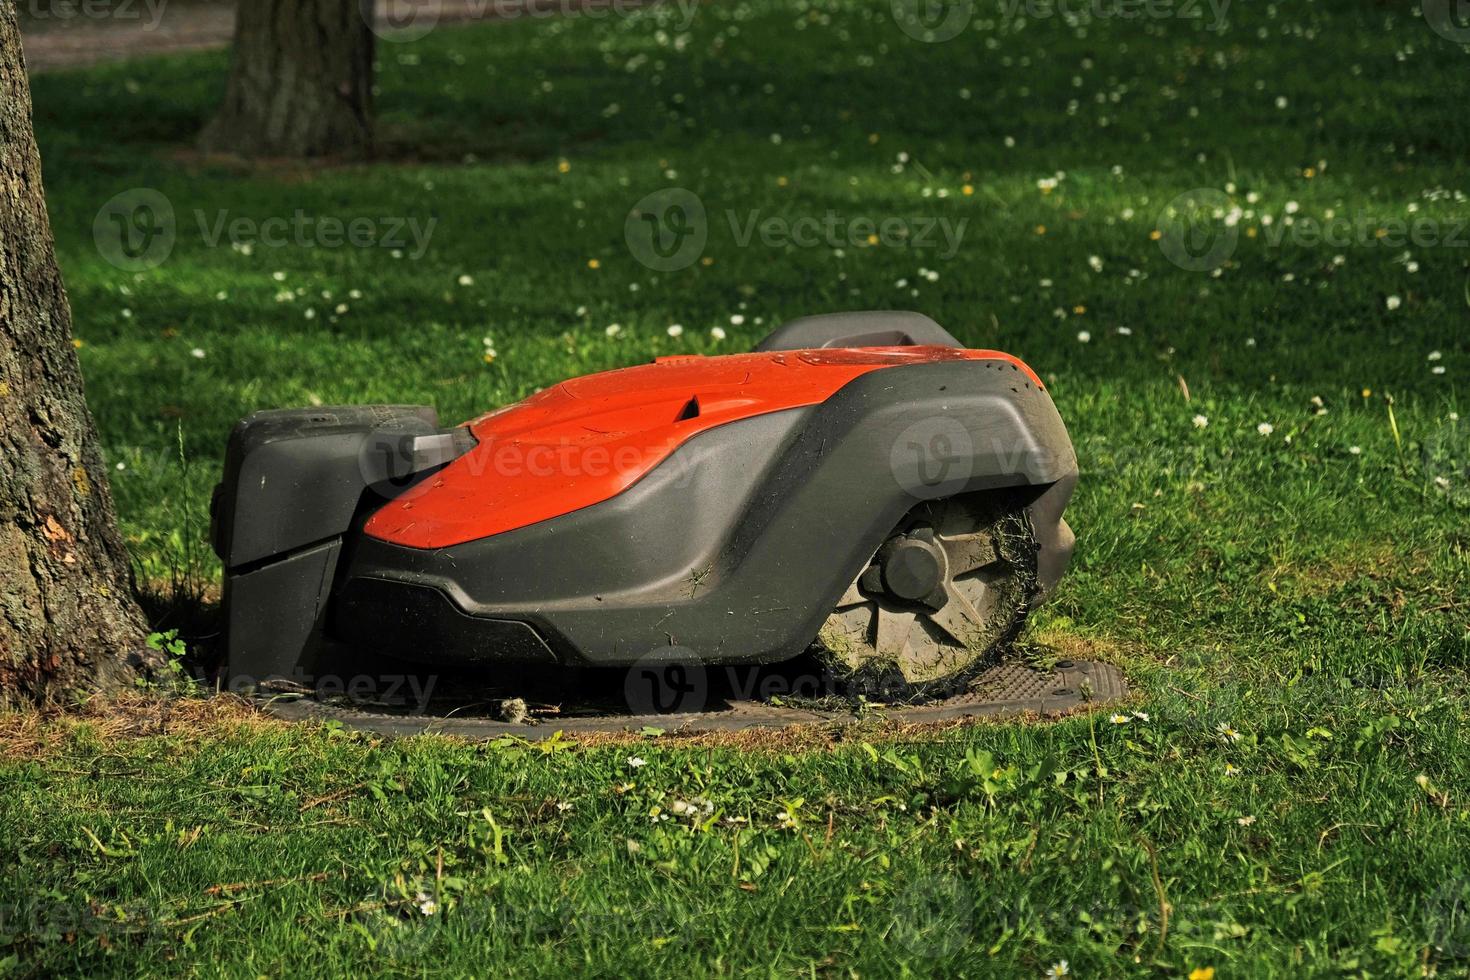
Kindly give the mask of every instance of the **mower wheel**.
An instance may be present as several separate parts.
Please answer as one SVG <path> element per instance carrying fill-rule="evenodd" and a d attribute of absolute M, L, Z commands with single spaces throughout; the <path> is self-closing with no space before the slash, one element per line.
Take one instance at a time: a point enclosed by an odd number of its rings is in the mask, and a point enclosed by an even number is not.
<path fill-rule="evenodd" d="M 1039 587 L 1036 573 L 1038 544 L 1025 510 L 1003 508 L 989 495 L 978 494 L 925 503 L 909 513 L 845 592 L 819 633 L 816 655 L 855 691 L 885 696 L 949 694 L 997 658 L 1020 632 Z"/>

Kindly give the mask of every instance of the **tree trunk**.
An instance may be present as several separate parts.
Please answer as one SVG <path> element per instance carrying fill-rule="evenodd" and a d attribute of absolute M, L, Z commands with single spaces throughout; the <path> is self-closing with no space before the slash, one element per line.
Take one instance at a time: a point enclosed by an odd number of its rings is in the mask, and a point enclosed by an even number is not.
<path fill-rule="evenodd" d="M 370 152 L 372 136 L 373 0 L 241 0 L 237 7 L 232 66 L 222 107 L 200 138 L 203 150 L 251 157 L 361 157 Z"/>
<path fill-rule="evenodd" d="M 96 431 L 84 399 L 77 355 L 72 343 L 70 311 L 54 255 L 53 239 L 42 191 L 40 159 L 31 126 L 31 103 L 14 4 L 0 1 L 0 704 L 53 699 L 130 684 L 142 669 L 156 666 L 157 656 L 146 649 L 144 620 L 133 599 L 131 570 L 116 524 Z"/>

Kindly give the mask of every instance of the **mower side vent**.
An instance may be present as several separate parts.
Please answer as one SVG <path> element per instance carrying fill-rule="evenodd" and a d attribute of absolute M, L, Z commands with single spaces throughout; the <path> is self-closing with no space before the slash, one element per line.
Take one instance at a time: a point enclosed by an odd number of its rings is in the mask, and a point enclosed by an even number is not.
<path fill-rule="evenodd" d="M 676 417 L 675 421 L 678 422 L 686 421 L 698 418 L 701 413 L 701 409 L 698 396 L 692 396 L 680 411 Z"/>

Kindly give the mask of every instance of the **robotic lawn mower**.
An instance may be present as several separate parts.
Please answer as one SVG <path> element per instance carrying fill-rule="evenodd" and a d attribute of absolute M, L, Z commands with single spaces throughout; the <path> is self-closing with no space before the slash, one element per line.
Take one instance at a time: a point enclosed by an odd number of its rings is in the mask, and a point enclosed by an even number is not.
<path fill-rule="evenodd" d="M 214 548 L 224 563 L 228 669 L 233 682 L 313 681 L 328 649 L 380 653 L 411 661 L 510 675 L 520 663 L 624 667 L 641 663 L 772 664 L 810 651 L 841 679 L 931 694 L 954 690 L 998 658 L 1063 574 L 1074 540 L 1062 514 L 1077 478 L 1076 458 L 1063 423 L 1038 376 L 1007 353 L 966 349 L 932 320 L 913 313 L 855 313 L 803 318 L 778 329 L 752 353 L 682 357 L 571 379 L 457 427 L 441 428 L 431 407 L 375 406 L 256 412 L 234 427 L 212 506 Z"/>

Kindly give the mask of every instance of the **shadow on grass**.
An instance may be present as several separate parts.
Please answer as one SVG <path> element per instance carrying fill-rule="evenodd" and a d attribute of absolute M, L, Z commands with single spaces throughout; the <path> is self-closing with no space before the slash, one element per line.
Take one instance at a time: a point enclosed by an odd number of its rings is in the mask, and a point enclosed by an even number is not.
<path fill-rule="evenodd" d="M 187 673 L 198 678 L 214 677 L 223 667 L 225 659 L 222 625 L 222 608 L 217 586 L 181 581 L 169 583 L 140 583 L 135 596 L 152 633 L 166 635 L 173 633 L 186 644 L 187 652 L 179 661 Z"/>

